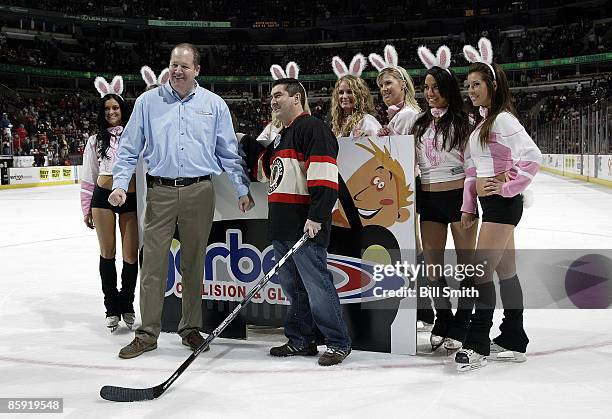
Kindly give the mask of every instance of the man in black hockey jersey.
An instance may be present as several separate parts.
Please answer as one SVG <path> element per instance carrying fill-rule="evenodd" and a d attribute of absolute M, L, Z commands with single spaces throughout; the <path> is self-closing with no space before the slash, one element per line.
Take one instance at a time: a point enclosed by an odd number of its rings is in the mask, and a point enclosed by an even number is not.
<path fill-rule="evenodd" d="M 311 238 L 285 264 L 278 273 L 283 290 L 291 302 L 285 325 L 285 334 L 289 341 L 281 346 L 271 348 L 270 355 L 282 357 L 299 355 L 315 356 L 318 352 L 315 342 L 315 325 L 326 338 L 327 350 L 319 359 L 318 364 L 325 366 L 334 365 L 343 361 L 351 351 L 351 339 L 343 317 L 338 295 L 333 282 L 332 274 L 327 268 L 327 248 L 329 244 L 331 224 L 331 213 L 337 199 L 338 183 L 338 170 L 336 164 L 338 149 L 337 141 L 331 130 L 320 120 L 304 112 L 306 97 L 305 89 L 296 79 L 286 78 L 274 81 L 271 96 L 272 115 L 282 122 L 284 127 L 267 149 L 259 154 L 256 166 L 261 169 L 256 175 L 259 180 L 269 179 L 270 184 L 268 193 L 269 215 L 269 231 L 277 261 L 285 254 L 306 231 Z"/>

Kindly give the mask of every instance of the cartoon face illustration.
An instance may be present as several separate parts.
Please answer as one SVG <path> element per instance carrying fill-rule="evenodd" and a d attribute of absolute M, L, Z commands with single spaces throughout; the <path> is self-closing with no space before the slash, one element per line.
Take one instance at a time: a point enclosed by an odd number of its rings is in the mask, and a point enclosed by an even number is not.
<path fill-rule="evenodd" d="M 362 226 L 373 225 L 389 227 L 398 222 L 405 222 L 410 217 L 410 212 L 406 207 L 413 203 L 408 198 L 414 193 L 406 183 L 404 171 L 400 163 L 392 158 L 386 147 L 382 150 L 370 140 L 371 148 L 362 144 L 356 144 L 374 155 L 356 170 L 346 183 L 348 189 L 361 220 Z M 345 227 L 349 226 L 344 208 L 341 207 L 332 214 L 333 223 Z"/>

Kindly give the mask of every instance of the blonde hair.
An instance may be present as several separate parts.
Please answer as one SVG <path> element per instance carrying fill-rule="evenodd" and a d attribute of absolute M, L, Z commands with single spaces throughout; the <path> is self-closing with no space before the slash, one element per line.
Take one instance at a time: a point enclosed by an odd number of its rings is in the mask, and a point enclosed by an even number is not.
<path fill-rule="evenodd" d="M 405 84 L 404 91 L 404 103 L 410 105 L 416 112 L 421 112 L 421 109 L 416 99 L 416 93 L 415 89 L 414 84 L 410 76 L 404 68 L 399 66 L 394 67 L 389 67 L 385 68 L 381 71 L 377 77 L 376 82 L 378 86 L 381 80 L 384 75 L 388 75 L 392 77 Z"/>
<path fill-rule="evenodd" d="M 345 75 L 337 80 L 333 90 L 331 104 L 332 130 L 337 137 L 344 137 L 349 136 L 352 131 L 363 118 L 367 114 L 375 115 L 375 107 L 374 109 L 373 99 L 369 88 L 362 78 L 351 75 Z M 338 93 L 340 85 L 343 81 L 347 83 L 353 94 L 354 100 L 354 109 L 352 113 L 348 118 L 346 124 L 342 125 L 344 118 L 343 111 L 341 107 Z"/>

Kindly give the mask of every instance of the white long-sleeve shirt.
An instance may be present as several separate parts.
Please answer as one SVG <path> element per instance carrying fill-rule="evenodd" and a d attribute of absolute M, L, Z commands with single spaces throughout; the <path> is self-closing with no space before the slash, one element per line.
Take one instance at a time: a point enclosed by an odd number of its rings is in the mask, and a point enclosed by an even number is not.
<path fill-rule="evenodd" d="M 445 182 L 457 180 L 465 178 L 465 165 L 463 152 L 456 148 L 450 150 L 442 148 L 443 140 L 443 134 L 439 131 L 435 133 L 433 120 L 430 125 L 423 134 L 420 140 L 416 142 L 416 158 L 421 176 L 421 182 L 424 184 L 429 184 Z"/>
<path fill-rule="evenodd" d="M 376 118 L 372 115 L 366 113 L 362 119 L 354 127 L 349 135 L 351 137 L 373 136 L 373 137 L 377 136 L 378 131 L 383 127 Z"/>
<path fill-rule="evenodd" d="M 538 171 L 542 161 L 541 152 L 515 116 L 508 112 L 502 112 L 496 118 L 491 128 L 487 146 L 483 148 L 480 144 L 479 136 L 484 119 L 471 134 L 464 155 L 466 166 L 466 176 L 462 212 L 476 213 L 476 177 L 492 177 L 506 172 L 507 181 L 503 184 L 501 196 L 506 197 L 513 197 L 524 191 Z M 488 109 L 480 107 L 480 114 L 486 118 Z"/>
<path fill-rule="evenodd" d="M 392 117 L 387 126 L 391 132 L 391 135 L 406 135 L 411 134 L 412 129 L 415 121 L 418 115 L 417 111 L 409 106 L 405 105 Z"/>

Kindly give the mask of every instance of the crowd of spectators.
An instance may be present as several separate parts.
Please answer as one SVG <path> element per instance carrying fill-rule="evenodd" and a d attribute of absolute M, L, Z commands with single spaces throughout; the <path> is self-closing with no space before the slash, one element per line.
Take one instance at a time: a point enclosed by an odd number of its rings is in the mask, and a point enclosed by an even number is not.
<path fill-rule="evenodd" d="M 273 0 L 252 1 L 248 0 L 234 0 L 229 8 L 227 2 L 220 0 L 150 0 L 146 1 L 132 0 L 107 0 L 103 2 L 95 2 L 91 0 L 4 0 L 6 4 L 35 9 L 50 10 L 73 15 L 87 14 L 97 16 L 108 16 L 144 19 L 209 20 L 237 22 L 246 22 L 269 19 L 290 22 L 294 25 L 314 24 L 323 19 L 359 17 L 367 16 L 373 21 L 395 21 L 405 19 L 414 19 L 416 15 L 424 17 L 434 17 L 443 11 L 446 15 L 465 16 L 467 10 L 483 10 L 488 13 L 515 12 L 535 8 L 562 6 L 564 2 L 557 0 L 524 1 L 513 3 L 500 0 L 480 0 L 476 3 L 456 0 L 400 0 L 352 1 L 342 0 L 331 2 L 320 0 L 296 0 L 288 2 Z"/>
<path fill-rule="evenodd" d="M 356 53 L 381 53 L 387 43 L 392 43 L 398 51 L 401 65 L 407 68 L 422 68 L 415 51 L 424 41 L 418 37 L 440 36 L 439 41 L 428 40 L 432 48 L 444 42 L 454 52 L 452 65 L 465 66 L 461 48 L 467 43 L 475 45 L 480 36 L 487 36 L 494 45 L 496 63 L 527 61 L 601 53 L 612 50 L 612 23 L 605 20 L 592 21 L 586 18 L 587 14 L 557 13 L 557 18 L 544 26 L 498 25 L 494 19 L 469 19 L 458 33 L 442 24 L 424 26 L 403 25 L 402 21 L 424 20 L 434 17 L 468 16 L 468 9 L 486 10 L 488 14 L 523 11 L 538 8 L 572 6 L 560 0 L 509 2 L 490 0 L 471 2 L 452 0 L 386 0 L 351 2 L 344 0 L 333 2 L 297 0 L 291 2 L 236 0 L 230 9 L 222 0 L 109 0 L 102 2 L 75 0 L 4 0 L 4 4 L 76 15 L 105 16 L 140 19 L 217 20 L 232 22 L 232 27 L 251 27 L 256 20 L 284 22 L 281 26 L 270 31 L 236 31 L 225 37 L 202 38 L 202 75 L 240 76 L 269 74 L 270 64 L 295 61 L 301 66 L 301 74 L 330 74 L 332 56 L 339 55 L 347 61 Z M 135 74 L 145 63 L 157 71 L 166 66 L 170 50 L 161 48 L 163 32 L 149 29 L 137 35 L 103 31 L 96 35 L 69 27 L 59 21 L 47 24 L 41 33 L 40 23 L 32 20 L 29 35 L 36 34 L 32 39 L 11 35 L 13 27 L 0 23 L 0 62 L 50 69 Z M 77 90 L 59 93 L 38 86 L 39 91 L 8 98 L 0 92 L 0 154 L 35 156 L 37 165 L 44 159 L 50 164 L 79 164 L 86 139 L 96 131 L 97 98 Z M 609 100 L 612 93 L 612 76 L 604 74 L 576 87 L 554 89 L 547 92 L 515 92 L 514 99 L 522 121 L 532 130 L 576 115 L 603 99 Z M 256 136 L 270 120 L 270 110 L 267 98 L 253 98 L 253 93 L 230 85 L 215 91 L 229 100 L 230 109 L 236 117 L 236 131 Z M 563 79 L 560 68 L 542 68 L 511 73 L 511 86 L 524 86 Z M 312 114 L 329 123 L 329 97 L 333 80 L 309 85 Z M 298 46 L 293 38 L 280 47 L 288 26 L 306 27 L 320 25 L 327 29 L 304 32 Z M 349 30 L 333 30 L 335 21 L 358 25 L 388 21 L 387 30 L 374 25 L 355 26 Z M 386 124 L 386 107 L 377 96 L 375 103 L 378 120 Z M 124 94 L 129 101 L 141 93 L 133 85 Z M 341 42 L 340 46 L 320 45 L 321 42 Z M 266 32 L 273 42 L 260 42 Z M 65 36 L 72 37 L 71 42 L 64 42 Z"/>
<path fill-rule="evenodd" d="M 587 86 L 580 82 L 573 88 L 566 87 L 561 89 L 556 89 L 546 94 L 538 93 L 538 100 L 541 101 L 539 109 L 536 109 L 534 113 L 537 117 L 537 124 L 542 125 L 547 123 L 561 120 L 568 117 L 578 115 L 581 111 L 586 112 L 590 106 L 594 104 L 612 97 L 612 74 L 594 76 L 590 81 L 590 86 Z"/>
<path fill-rule="evenodd" d="M 231 76 L 260 75 L 267 74 L 271 64 L 295 61 L 301 66 L 302 74 L 331 73 L 330 62 L 333 55 L 340 55 L 348 59 L 358 52 L 366 54 L 373 52 L 381 53 L 386 43 L 392 43 L 398 51 L 401 65 L 409 68 L 421 66 L 415 50 L 423 43 L 418 33 L 405 32 L 400 39 L 385 39 L 373 36 L 377 40 L 346 43 L 341 46 L 327 47 L 318 45 L 316 39 L 309 41 L 310 45 L 290 45 L 272 49 L 258 45 L 251 39 L 236 40 L 229 37 L 222 43 L 202 46 L 203 74 Z M 107 72 L 136 73 L 144 63 L 156 68 L 166 67 L 170 46 L 165 50 L 158 47 L 160 43 L 149 39 L 124 39 L 118 43 L 111 39 L 101 39 L 75 35 L 78 44 L 64 44 L 52 36 L 37 36 L 30 41 L 8 37 L 0 32 L 0 63 L 17 64 L 68 70 Z M 507 27 L 496 27 L 483 23 L 464 28 L 461 33 L 447 34 L 438 42 L 447 44 L 454 53 L 453 65 L 466 65 L 461 49 L 465 43 L 475 44 L 481 36 L 487 36 L 494 45 L 496 62 L 503 63 L 569 57 L 605 52 L 611 50 L 612 26 L 611 22 L 595 24 L 590 20 L 580 19 L 571 24 L 508 31 Z M 6 32 L 11 30 L 5 26 L 1 29 Z"/>
<path fill-rule="evenodd" d="M 81 98 L 79 93 L 56 98 L 48 97 L 43 90 L 39 96 L 27 99 L 19 97 L 8 100 L 4 97 L 0 102 L 0 124 L 2 143 L 2 154 L 12 154 L 16 156 L 34 156 L 43 160 L 47 157 L 48 163 L 56 165 L 68 165 L 79 162 L 88 136 L 95 131 L 96 121 L 97 101 L 87 98 Z M 7 112 L 9 101 L 15 111 Z"/>
<path fill-rule="evenodd" d="M 96 131 L 96 109 L 98 105 L 98 98 L 90 96 L 84 96 L 79 92 L 58 97 L 41 88 L 40 94 L 26 99 L 19 98 L 10 100 L 15 111 L 7 112 L 8 100 L 0 95 L 0 129 L 2 141 L 1 154 L 47 156 L 48 164 L 79 164 L 87 138 Z M 534 131 L 545 124 L 576 116 L 595 103 L 608 102 L 612 94 L 612 74 L 601 74 L 571 87 L 556 89 L 546 92 L 531 92 L 519 91 L 514 93 L 515 106 L 520 113 L 521 120 L 530 131 Z M 229 103 L 230 110 L 236 117 L 236 131 L 257 136 L 271 119 L 269 101 L 265 98 L 234 100 Z M 309 101 L 313 115 L 330 124 L 329 108 L 330 102 L 328 97 L 311 97 Z M 387 123 L 386 108 L 377 96 L 375 102 L 378 120 L 383 124 Z"/>

